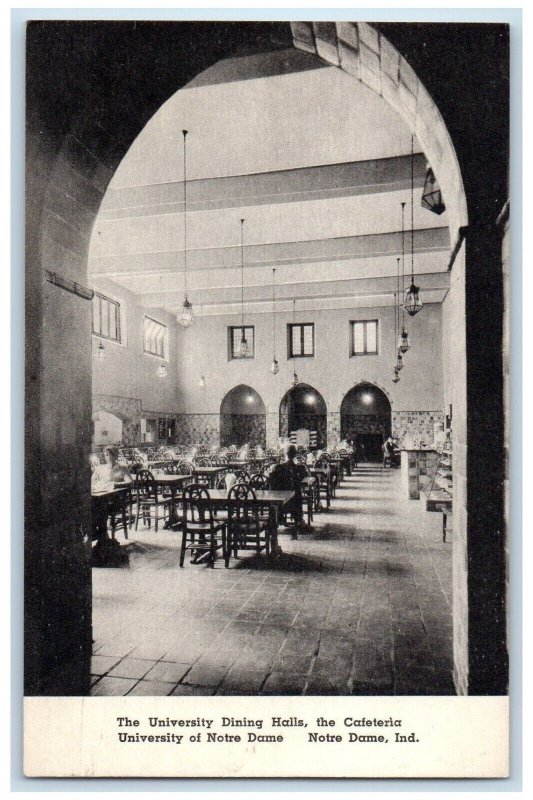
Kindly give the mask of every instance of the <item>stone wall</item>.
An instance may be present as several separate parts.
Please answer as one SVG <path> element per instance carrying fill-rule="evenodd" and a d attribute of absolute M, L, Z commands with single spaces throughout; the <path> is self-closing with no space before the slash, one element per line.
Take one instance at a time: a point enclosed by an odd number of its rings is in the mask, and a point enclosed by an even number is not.
<path fill-rule="evenodd" d="M 434 430 L 436 423 L 444 423 L 444 412 L 435 410 L 435 411 L 392 411 L 392 436 L 398 439 L 401 447 L 406 437 L 412 437 L 413 440 L 431 444 L 434 439 Z"/>
<path fill-rule="evenodd" d="M 391 424 L 389 414 L 387 417 L 379 415 L 367 414 L 361 415 L 343 414 L 341 418 L 341 434 L 342 438 L 350 438 L 354 437 L 358 434 L 381 434 L 385 436 L 390 435 Z"/>

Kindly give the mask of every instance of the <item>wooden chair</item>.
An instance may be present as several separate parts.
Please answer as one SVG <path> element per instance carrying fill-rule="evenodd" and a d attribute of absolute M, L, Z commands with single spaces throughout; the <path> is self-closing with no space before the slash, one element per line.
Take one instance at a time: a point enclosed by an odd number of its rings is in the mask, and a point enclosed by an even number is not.
<path fill-rule="evenodd" d="M 217 551 L 221 548 L 226 569 L 229 565 L 229 552 L 227 546 L 227 524 L 225 520 L 215 516 L 207 488 L 198 484 L 192 484 L 184 488 L 182 496 L 183 507 L 182 540 L 180 555 L 180 567 L 184 566 L 185 554 L 187 550 L 191 551 L 191 563 L 196 563 L 205 555 L 211 567 L 214 567 Z"/>
<path fill-rule="evenodd" d="M 228 495 L 228 531 L 227 548 L 228 558 L 231 553 L 237 558 L 240 550 L 254 550 L 258 555 L 264 549 L 267 555 L 270 555 L 269 522 L 262 517 L 261 510 L 256 502 L 257 498 L 254 490 L 242 483 L 237 483 L 231 489 Z"/>
<path fill-rule="evenodd" d="M 318 469 L 323 469 L 327 470 L 327 474 L 318 473 L 316 476 L 318 480 L 318 486 L 319 498 L 325 496 L 327 509 L 329 509 L 331 504 L 332 490 L 332 483 L 331 468 L 329 460 L 322 455 L 317 460 L 314 466 Z"/>
<path fill-rule="evenodd" d="M 115 540 L 115 535 L 118 530 L 122 529 L 126 540 L 128 539 L 128 535 L 129 525 L 132 519 L 132 500 L 131 487 L 123 489 L 115 495 L 109 504 L 108 515 L 108 521 L 111 528 L 111 537 Z"/>
<path fill-rule="evenodd" d="M 165 496 L 159 493 L 157 485 L 152 473 L 148 470 L 140 470 L 137 475 L 135 484 L 136 500 L 137 505 L 135 527 L 136 531 L 138 528 L 139 519 L 142 518 L 144 525 L 151 526 L 152 512 L 155 512 L 154 516 L 155 524 L 155 531 L 158 532 L 158 523 L 160 519 L 168 521 L 170 516 L 170 512 L 171 500 L 169 496 Z M 160 515 L 160 509 L 163 513 Z"/>

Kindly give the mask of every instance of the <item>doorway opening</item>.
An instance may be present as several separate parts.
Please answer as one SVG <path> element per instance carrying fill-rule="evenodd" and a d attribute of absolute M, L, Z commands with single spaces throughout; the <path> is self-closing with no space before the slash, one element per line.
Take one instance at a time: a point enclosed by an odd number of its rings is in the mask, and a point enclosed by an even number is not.
<path fill-rule="evenodd" d="M 357 449 L 359 460 L 369 462 L 379 462 L 382 458 L 382 445 L 386 438 L 391 435 L 391 405 L 387 396 L 383 391 L 373 384 L 364 382 L 350 389 L 344 397 L 341 406 L 341 439 L 350 441 Z"/>
<path fill-rule="evenodd" d="M 327 443 L 327 407 L 322 395 L 310 385 L 303 383 L 290 389 L 281 400 L 279 412 L 279 432 L 282 439 L 290 439 L 299 444 L 299 432 L 309 432 L 309 447 L 313 448 L 324 449 Z"/>
<path fill-rule="evenodd" d="M 245 385 L 239 385 L 228 392 L 223 399 L 220 408 L 220 443 L 223 448 L 233 445 L 240 447 L 246 444 L 266 448 L 266 411 L 264 403 L 259 394 L 252 387 Z"/>

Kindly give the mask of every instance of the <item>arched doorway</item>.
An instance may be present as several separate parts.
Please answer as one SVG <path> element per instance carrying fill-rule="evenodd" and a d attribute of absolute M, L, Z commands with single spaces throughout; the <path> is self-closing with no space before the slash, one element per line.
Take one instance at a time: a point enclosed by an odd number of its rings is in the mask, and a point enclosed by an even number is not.
<path fill-rule="evenodd" d="M 253 446 L 266 447 L 266 411 L 264 403 L 261 397 L 253 388 L 241 384 L 228 392 L 223 399 L 220 408 L 220 442 L 222 447 L 235 445 L 239 447 L 247 443 Z"/>
<path fill-rule="evenodd" d="M 356 445 L 362 461 L 380 461 L 382 456 L 382 443 L 391 433 L 391 404 L 385 393 L 376 386 L 370 383 L 360 383 L 348 391 L 344 397 L 341 406 L 341 438 L 353 441 Z"/>
<path fill-rule="evenodd" d="M 119 75 L 107 53 L 120 51 L 124 63 L 130 64 L 135 54 L 149 65 L 154 58 L 150 48 L 141 46 L 135 37 L 143 25 L 136 23 L 126 37 L 120 28 L 120 49 L 109 50 L 107 37 L 101 36 L 96 23 L 90 22 L 96 36 L 107 43 L 104 54 L 95 46 L 68 49 L 79 60 L 74 64 L 83 74 L 101 76 L 97 87 L 87 80 L 82 86 L 59 80 L 51 83 L 63 89 L 55 106 L 63 108 L 61 115 L 54 113 L 51 121 L 35 104 L 35 89 L 29 94 L 33 104 L 32 122 L 28 127 L 29 145 L 37 155 L 29 163 L 29 179 L 36 188 L 28 197 L 28 265 L 26 285 L 28 293 L 27 368 L 37 389 L 27 393 L 27 417 L 33 422 L 26 429 L 27 489 L 29 496 L 39 496 L 47 463 L 52 463 L 68 477 L 71 461 L 64 456 L 67 449 L 83 464 L 90 445 L 90 432 L 87 420 L 90 414 L 90 351 L 79 347 L 79 340 L 61 322 L 65 316 L 88 324 L 89 310 L 83 300 L 64 292 L 60 293 L 41 280 L 41 265 L 48 263 L 75 279 L 81 289 L 85 286 L 88 235 L 103 193 L 116 166 L 140 129 L 161 102 L 199 70 L 198 61 L 202 56 L 210 64 L 207 31 L 204 36 L 205 47 L 193 49 L 197 58 L 184 60 L 189 73 L 185 78 L 173 62 L 171 54 L 189 51 L 189 40 L 184 41 L 182 29 L 177 30 L 178 51 L 173 40 L 168 45 L 169 58 L 158 58 L 159 65 L 169 64 L 168 72 L 154 82 L 152 70 L 140 68 L 122 69 Z M 471 113 L 466 116 L 462 105 L 460 120 L 452 107 L 449 116 L 455 138 L 459 138 L 458 159 L 443 120 L 431 97 L 440 105 L 443 85 L 439 71 L 426 61 L 426 48 L 419 48 L 421 33 L 417 30 L 412 37 L 427 66 L 428 93 L 417 77 L 418 65 L 413 63 L 414 71 L 380 31 L 380 26 L 371 26 L 366 23 L 298 23 L 293 26 L 294 46 L 313 52 L 383 94 L 415 128 L 420 142 L 439 180 L 449 209 L 457 221 L 451 228 L 452 262 L 459 253 L 456 267 L 466 260 L 471 284 L 466 312 L 471 334 L 486 324 L 486 313 L 479 297 L 494 298 L 494 292 L 476 293 L 475 287 L 486 288 L 487 280 L 492 280 L 499 288 L 500 242 L 487 228 L 487 221 L 498 206 L 496 191 L 475 191 L 495 184 L 494 175 L 506 173 L 506 159 L 490 159 L 488 150 L 485 160 L 469 158 L 480 135 L 475 125 L 464 126 L 464 118 L 478 118 L 487 81 L 475 92 L 464 92 Z M 81 471 L 70 499 L 60 498 L 48 487 L 42 498 L 45 518 L 53 518 L 55 527 L 43 533 L 41 519 L 29 514 L 26 531 L 27 564 L 45 559 L 45 569 L 31 572 L 27 588 L 29 595 L 34 581 L 40 602 L 36 611 L 30 606 L 26 611 L 33 629 L 47 631 L 47 636 L 34 636 L 31 642 L 46 641 L 50 663 L 54 661 L 53 648 L 68 640 L 63 631 L 78 617 L 86 640 L 91 642 L 87 624 L 91 612 L 80 614 L 80 586 L 83 601 L 90 590 L 87 565 L 79 554 L 83 526 L 77 523 L 80 514 L 85 525 L 90 514 L 86 475 Z M 470 510 L 456 519 L 456 549 L 463 548 L 468 530 L 472 565 L 476 564 L 475 555 L 485 544 L 480 532 L 488 519 L 502 519 L 502 501 L 494 487 L 500 485 L 498 479 L 489 485 L 479 465 L 487 462 L 486 436 L 475 426 L 470 426 L 466 441 L 466 417 L 471 408 L 481 411 L 496 400 L 496 393 L 483 391 L 493 374 L 498 388 L 501 368 L 494 357 L 494 338 L 471 335 L 464 341 L 465 325 L 460 325 L 456 339 L 454 407 L 462 410 L 461 418 L 455 414 L 454 441 L 460 445 L 455 463 L 459 477 L 455 499 L 458 508 Z M 489 638 L 483 625 L 477 628 L 465 602 L 461 604 L 458 627 L 461 637 L 456 667 L 470 666 L 470 675 L 462 681 L 468 691 L 480 675 L 501 674 L 489 669 L 485 655 L 491 641 L 497 651 L 499 639 L 493 629 Z M 471 588 L 465 573 L 459 596 L 470 600 L 470 593 L 483 609 L 483 619 L 497 622 L 498 631 L 505 621 L 498 603 L 502 586 L 500 551 L 495 553 L 499 584 L 496 588 L 493 581 L 483 598 L 478 596 L 480 583 L 475 573 Z M 64 408 L 55 400 L 61 396 L 76 397 L 69 416 L 77 432 L 74 445 L 48 436 L 47 427 L 60 419 Z M 56 618 L 57 639 L 50 641 L 47 607 L 54 604 L 53 589 L 62 585 L 62 600 L 66 621 Z M 466 202 L 460 168 L 465 169 L 469 200 L 475 200 L 468 237 L 473 241 L 466 254 L 462 243 L 466 228 L 457 234 L 458 225 L 466 225 Z M 65 528 L 78 531 L 78 540 L 69 543 L 68 559 L 60 561 L 47 555 L 54 552 L 51 541 L 62 540 Z M 468 70 L 453 69 L 443 89 L 450 98 L 455 97 Z M 62 360 L 76 363 L 77 371 L 59 371 L 45 360 L 48 352 L 59 353 Z M 490 58 L 479 57 L 479 40 L 477 46 L 463 48 L 467 66 L 490 64 Z M 36 673 L 49 663 L 33 648 L 28 651 L 28 665 Z M 229 32 L 212 38 L 219 44 L 218 58 L 227 55 Z M 429 25 L 424 35 L 436 53 L 440 49 Z M 143 74 L 151 83 L 149 100 L 144 100 L 141 82 Z M 83 199 L 70 204 L 68 218 L 61 211 L 65 205 L 65 197 Z M 94 54 L 98 71 L 82 61 L 86 54 Z M 61 64 L 61 71 L 51 69 L 49 74 L 77 75 L 75 69 L 68 70 Z M 464 302 L 464 289 L 460 280 L 455 280 L 458 301 Z M 29 27 L 30 44 L 43 26 Z M 96 114 L 92 94 L 95 90 L 101 100 Z M 120 87 L 113 92 L 104 90 L 108 80 Z M 499 91 L 501 81 L 490 82 L 490 92 Z M 35 680 L 30 672 L 26 684 L 32 692 Z M 70 635 L 74 650 L 79 651 L 78 637 Z M 468 444 L 470 465 L 467 475 L 465 459 Z M 42 50 L 49 58 L 51 49 L 45 41 Z M 42 458 L 43 441 L 47 443 L 47 460 Z M 60 238 L 68 242 L 68 247 L 57 247 Z M 467 146 L 461 147 L 460 135 L 469 140 Z M 255 28 L 246 41 L 259 36 Z M 57 480 L 56 491 L 62 491 L 62 480 Z M 468 354 L 468 393 L 465 377 Z M 68 575 L 70 582 L 65 590 L 64 573 Z M 49 94 L 46 90 L 46 108 L 50 108 Z M 73 117 L 85 108 L 89 110 L 87 114 Z M 377 62 L 377 72 L 367 65 Z M 481 382 L 476 370 L 483 370 Z M 481 669 L 475 661 L 478 651 Z M 498 329 L 494 336 L 499 340 L 501 333 Z M 501 151 L 505 152 L 505 133 Z M 485 152 L 485 148 L 478 147 L 476 152 Z M 74 181 L 75 195 L 70 187 Z M 495 105 L 505 108 L 504 102 Z"/>
<path fill-rule="evenodd" d="M 294 437 L 296 432 L 303 429 L 310 432 L 310 446 L 314 445 L 321 449 L 326 447 L 327 439 L 327 407 L 322 395 L 310 385 L 302 383 L 290 389 L 281 400 L 279 412 L 279 431 L 282 438 Z"/>

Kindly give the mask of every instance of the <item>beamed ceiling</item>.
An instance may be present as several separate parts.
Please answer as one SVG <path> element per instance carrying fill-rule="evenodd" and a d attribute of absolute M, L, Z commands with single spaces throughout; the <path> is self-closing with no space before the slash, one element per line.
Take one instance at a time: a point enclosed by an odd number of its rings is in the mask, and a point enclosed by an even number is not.
<path fill-rule="evenodd" d="M 277 311 L 289 310 L 295 298 L 301 310 L 393 304 L 396 287 L 397 258 L 402 253 L 401 202 L 405 202 L 406 271 L 410 271 L 410 181 L 411 177 L 410 130 L 380 96 L 353 78 L 311 56 L 292 50 L 228 60 L 213 66 L 168 100 L 139 135 L 118 169 L 105 196 L 92 233 L 89 268 L 95 287 L 102 276 L 134 292 L 144 306 L 175 312 L 183 301 L 184 231 L 183 128 L 187 129 L 187 291 L 198 315 L 236 314 L 240 311 L 240 219 L 244 217 L 244 308 L 253 313 L 272 312 L 272 268 L 276 268 Z M 414 267 L 425 302 L 442 302 L 448 288 L 449 232 L 446 212 L 439 216 L 421 207 L 420 200 L 427 162 L 415 139 Z"/>

